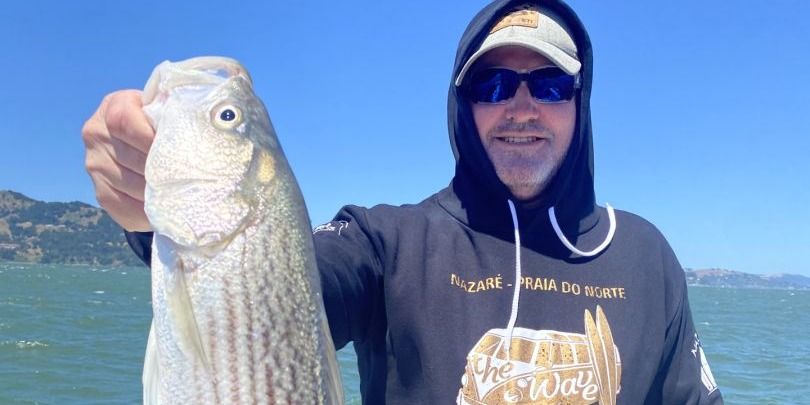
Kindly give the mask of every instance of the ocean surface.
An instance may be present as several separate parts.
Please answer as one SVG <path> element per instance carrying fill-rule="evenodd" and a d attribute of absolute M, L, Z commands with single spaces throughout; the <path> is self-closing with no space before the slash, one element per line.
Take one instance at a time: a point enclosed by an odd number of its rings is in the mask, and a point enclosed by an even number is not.
<path fill-rule="evenodd" d="M 149 303 L 149 276 L 145 268 L 102 268 L 79 266 L 58 266 L 0 263 L 0 404 L 135 404 L 141 401 L 141 367 L 151 313 Z M 728 404 L 810 404 L 810 291 L 771 290 L 694 287 L 689 290 L 692 311 L 715 378 Z M 352 347 L 348 347 L 338 352 L 348 404 L 359 404 L 359 384 Z"/>

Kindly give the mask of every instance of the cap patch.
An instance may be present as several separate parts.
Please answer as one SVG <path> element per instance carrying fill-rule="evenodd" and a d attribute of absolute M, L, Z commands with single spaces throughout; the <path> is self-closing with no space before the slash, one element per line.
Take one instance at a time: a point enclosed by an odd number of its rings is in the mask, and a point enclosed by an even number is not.
<path fill-rule="evenodd" d="M 499 23 L 494 26 L 490 32 L 490 35 L 501 29 L 512 26 L 520 26 L 532 28 L 538 28 L 539 12 L 534 10 L 521 10 L 510 14 L 503 18 Z"/>

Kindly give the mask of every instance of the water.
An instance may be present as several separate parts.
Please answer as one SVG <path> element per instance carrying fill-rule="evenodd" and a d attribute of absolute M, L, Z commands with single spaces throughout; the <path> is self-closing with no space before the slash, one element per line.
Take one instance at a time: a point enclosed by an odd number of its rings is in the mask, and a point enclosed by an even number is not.
<path fill-rule="evenodd" d="M 732 289 L 701 287 L 692 287 L 689 292 L 693 315 L 716 380 L 728 404 L 810 404 L 810 337 L 810 291 L 747 289 Z"/>
<path fill-rule="evenodd" d="M 27 404 L 132 404 L 141 403 L 141 377 L 146 340 L 151 317 L 149 275 L 146 268 L 101 268 L 74 266 L 27 265 L 0 263 L 0 405 Z M 359 385 L 353 351 L 350 347 L 338 352 L 348 404 L 360 404 Z"/>
<path fill-rule="evenodd" d="M 105 268 L 4 264 L 0 263 L 0 404 L 132 404 L 140 402 L 141 392 L 140 376 L 150 316 L 149 297 L 149 276 L 145 268 Z M 810 291 L 691 288 L 690 298 L 695 320 L 715 376 L 728 404 L 810 404 L 810 350 L 806 327 L 810 322 Z M 338 352 L 348 404 L 359 404 L 359 385 L 353 352 L 348 348 Z"/>

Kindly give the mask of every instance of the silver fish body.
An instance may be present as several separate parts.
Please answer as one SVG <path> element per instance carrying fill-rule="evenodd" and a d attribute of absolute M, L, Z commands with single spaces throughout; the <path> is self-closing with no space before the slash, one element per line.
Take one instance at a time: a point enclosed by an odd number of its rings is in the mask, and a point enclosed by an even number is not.
<path fill-rule="evenodd" d="M 251 78 L 239 63 L 228 58 L 204 57 L 175 63 L 165 62 L 156 67 L 143 92 L 144 110 L 157 132 L 147 159 L 145 210 L 155 232 L 152 259 L 152 292 L 153 318 L 144 365 L 144 404 L 341 404 L 343 396 L 335 353 L 326 321 L 312 244 L 310 223 L 301 193 L 281 149 L 263 103 L 253 94 Z"/>

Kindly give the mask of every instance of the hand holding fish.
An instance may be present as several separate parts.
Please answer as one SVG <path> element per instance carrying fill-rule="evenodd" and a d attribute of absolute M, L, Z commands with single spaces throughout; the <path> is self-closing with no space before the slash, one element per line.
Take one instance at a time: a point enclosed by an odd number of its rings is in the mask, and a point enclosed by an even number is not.
<path fill-rule="evenodd" d="M 135 90 L 124 90 L 111 93 L 104 98 L 97 110 L 85 123 L 82 130 L 82 135 L 86 150 L 85 166 L 94 184 L 97 199 L 99 203 L 120 226 L 129 231 L 146 231 L 152 229 L 144 212 L 144 191 L 145 187 L 144 170 L 147 155 L 156 133 L 149 123 L 142 109 L 141 91 Z"/>

